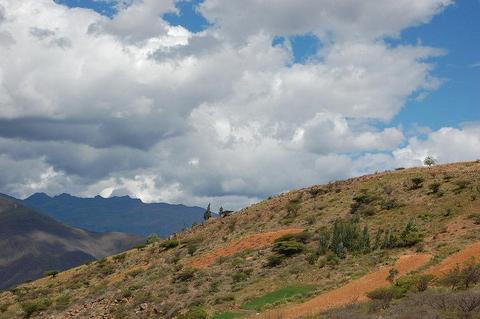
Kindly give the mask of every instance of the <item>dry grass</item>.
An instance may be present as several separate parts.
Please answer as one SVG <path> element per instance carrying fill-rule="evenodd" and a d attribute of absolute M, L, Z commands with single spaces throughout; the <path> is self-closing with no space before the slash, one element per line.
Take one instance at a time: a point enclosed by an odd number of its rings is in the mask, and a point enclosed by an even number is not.
<path fill-rule="evenodd" d="M 480 213 L 480 162 L 444 165 L 428 168 L 416 168 L 375 174 L 294 191 L 276 196 L 248 207 L 229 217 L 209 221 L 176 235 L 181 245 L 165 251 L 158 242 L 140 250 L 131 250 L 123 260 L 106 259 L 106 265 L 97 262 L 61 273 L 54 279 L 46 278 L 22 286 L 13 293 L 0 293 L 0 319 L 23 318 L 20 303 L 47 295 L 54 303 L 41 315 L 34 313 L 32 317 L 65 318 L 70 313 L 80 311 L 78 317 L 99 318 L 131 317 L 142 318 L 154 317 L 171 318 L 197 305 L 203 306 L 209 313 L 240 312 L 247 316 L 255 313 L 239 309 L 241 304 L 281 288 L 295 284 L 315 285 L 321 288 L 319 295 L 345 285 L 384 265 L 392 264 L 400 255 L 417 253 L 411 249 L 378 250 L 365 255 L 349 255 L 337 265 L 327 265 L 320 269 L 320 263 L 308 264 L 306 256 L 317 248 L 316 233 L 321 227 L 331 224 L 336 218 L 349 216 L 354 196 L 366 194 L 374 198 L 365 211 L 361 222 L 369 225 L 372 240 L 377 230 L 388 227 L 399 228 L 412 218 L 425 237 L 423 245 L 412 249 L 435 257 L 429 266 L 434 266 L 453 253 L 480 240 L 480 226 L 467 216 Z M 305 246 L 305 252 L 288 258 L 279 267 L 265 268 L 266 260 L 272 253 L 270 244 L 274 238 L 257 242 L 259 234 L 279 231 L 283 229 L 307 230 L 314 236 Z M 201 260 L 201 266 L 188 281 L 173 282 L 176 276 Z M 70 297 L 65 309 L 55 306 L 55 301 L 67 291 Z M 411 180 L 416 177 L 424 178 L 423 187 L 411 190 Z M 194 241 L 199 248 L 190 256 L 187 245 Z M 428 185 L 437 181 L 440 185 L 437 193 L 432 193 Z M 240 272 L 247 275 L 233 276 Z M 276 312 L 268 312 L 274 318 Z M 384 205 L 394 202 L 399 205 Z M 296 204 L 292 213 L 292 202 Z"/>

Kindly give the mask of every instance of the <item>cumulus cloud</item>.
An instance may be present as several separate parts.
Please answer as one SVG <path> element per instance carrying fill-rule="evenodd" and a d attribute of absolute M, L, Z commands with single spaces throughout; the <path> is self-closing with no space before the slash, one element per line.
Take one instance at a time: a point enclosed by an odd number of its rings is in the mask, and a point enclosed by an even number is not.
<path fill-rule="evenodd" d="M 400 163 L 430 152 L 428 140 L 409 139 L 407 146 L 402 129 L 388 124 L 409 99 L 424 95 L 440 86 L 441 81 L 434 76 L 432 60 L 444 51 L 424 46 L 390 46 L 384 37 L 397 36 L 402 29 L 427 22 L 452 2 L 448 0 L 346 1 L 309 0 L 237 1 L 204 0 L 198 10 L 213 24 L 204 31 L 193 33 L 180 26 L 173 26 L 161 18 L 164 13 L 177 12 L 174 0 L 119 1 L 118 13 L 110 19 L 88 9 L 71 9 L 49 0 L 4 0 L 0 9 L 0 170 L 10 172 L 0 178 L 0 190 L 20 196 L 39 190 L 52 193 L 67 191 L 85 196 L 130 194 L 148 201 L 162 200 L 202 205 L 209 201 L 237 207 L 278 192 L 345 177 L 387 166 L 387 160 Z M 304 64 L 294 64 L 291 44 L 271 46 L 275 36 L 303 35 L 307 33 L 318 36 L 323 47 Z M 463 128 L 458 130 L 459 134 L 471 134 L 472 129 Z M 453 132 L 437 138 L 439 144 Z"/>

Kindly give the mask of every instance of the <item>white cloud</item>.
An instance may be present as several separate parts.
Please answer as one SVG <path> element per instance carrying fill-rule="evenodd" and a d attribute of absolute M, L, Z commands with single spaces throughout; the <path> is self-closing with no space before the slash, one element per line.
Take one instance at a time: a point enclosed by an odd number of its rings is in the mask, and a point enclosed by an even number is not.
<path fill-rule="evenodd" d="M 399 149 L 405 138 L 400 127 L 389 127 L 388 123 L 401 109 L 406 101 L 438 88 L 441 81 L 433 76 L 431 59 L 444 52 L 420 45 L 391 47 L 383 39 L 387 36 L 395 36 L 404 28 L 426 22 L 452 2 L 447 0 L 355 1 L 331 1 L 323 0 L 229 1 L 205 0 L 199 9 L 215 26 L 199 33 L 192 33 L 182 27 L 172 27 L 160 17 L 165 13 L 176 11 L 173 0 L 138 0 L 122 7 L 112 20 L 87 9 L 68 9 L 49 0 L 3 0 L 0 9 L 0 167 L 2 171 L 28 169 L 16 178 L 12 175 L 1 179 L 0 190 L 22 195 L 40 188 L 51 193 L 66 190 L 80 195 L 130 194 L 149 200 L 162 200 L 200 204 L 210 201 L 237 207 L 262 197 L 289 189 L 346 177 L 384 165 L 386 158 L 417 158 L 427 145 L 412 138 L 407 147 Z M 292 52 L 288 46 L 271 46 L 273 36 L 309 33 L 321 37 L 323 46 L 314 59 L 303 65 L 292 63 Z M 348 154 L 371 153 L 355 160 Z M 374 128 L 379 121 L 385 129 Z"/>
<path fill-rule="evenodd" d="M 476 124 L 472 124 L 459 128 L 445 127 L 433 132 L 429 133 L 425 139 L 420 139 L 416 137 L 411 138 L 406 147 L 396 150 L 393 153 L 395 160 L 400 166 L 407 166 L 422 165 L 423 159 L 427 156 L 432 156 L 442 163 L 480 159 L 480 125 Z"/>

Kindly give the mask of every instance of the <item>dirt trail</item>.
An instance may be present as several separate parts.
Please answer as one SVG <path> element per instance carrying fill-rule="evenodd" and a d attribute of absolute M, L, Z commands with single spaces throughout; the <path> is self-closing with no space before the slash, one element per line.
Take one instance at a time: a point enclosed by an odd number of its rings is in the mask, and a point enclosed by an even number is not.
<path fill-rule="evenodd" d="M 448 257 L 442 261 L 438 264 L 428 269 L 426 273 L 431 274 L 437 276 L 441 276 L 458 265 L 461 266 L 472 257 L 478 262 L 480 259 L 480 242 L 478 242 L 468 246 L 464 249 Z"/>
<path fill-rule="evenodd" d="M 300 228 L 292 228 L 290 229 L 286 229 L 275 231 L 255 234 L 230 243 L 226 246 L 215 250 L 210 253 L 200 256 L 190 261 L 188 265 L 195 268 L 205 268 L 211 265 L 220 257 L 225 257 L 234 255 L 239 252 L 249 249 L 258 249 L 272 244 L 275 240 L 284 235 L 289 234 L 302 232 L 304 230 Z"/>
<path fill-rule="evenodd" d="M 388 286 L 391 284 L 386 279 L 392 266 L 383 266 L 378 270 L 365 276 L 353 281 L 344 286 L 325 293 L 302 304 L 289 305 L 282 308 L 271 310 L 254 317 L 260 319 L 277 318 L 288 319 L 299 318 L 310 315 L 317 314 L 330 308 L 343 306 L 353 302 L 368 300 L 366 294 L 374 289 Z M 425 264 L 431 259 L 431 255 L 427 254 L 417 254 L 413 255 L 405 255 L 400 257 L 397 261 L 394 267 L 399 271 L 400 276 L 419 268 Z"/>

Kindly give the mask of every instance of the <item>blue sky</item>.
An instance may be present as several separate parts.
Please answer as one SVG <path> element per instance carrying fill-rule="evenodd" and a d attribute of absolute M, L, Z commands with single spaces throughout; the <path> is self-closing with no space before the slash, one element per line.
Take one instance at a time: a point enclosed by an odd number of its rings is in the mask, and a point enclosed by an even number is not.
<path fill-rule="evenodd" d="M 404 30 L 398 39 L 386 39 L 392 45 L 399 45 L 416 44 L 420 42 L 424 45 L 444 49 L 446 55 L 435 58 L 435 69 L 432 73 L 443 80 L 441 88 L 432 92 L 427 96 L 419 100 L 410 99 L 402 110 L 388 125 L 401 125 L 408 130 L 412 126 L 427 127 L 434 130 L 447 126 L 457 127 L 465 123 L 480 121 L 480 115 L 480 67 L 480 1 L 475 0 L 457 0 L 455 5 L 449 7 L 442 13 L 433 17 L 432 22 Z M 196 11 L 196 7 L 203 0 L 179 1 L 176 6 L 180 14 L 172 13 L 164 14 L 163 18 L 173 25 L 180 25 L 193 32 L 202 31 L 210 25 L 208 21 Z M 290 37 L 294 58 L 294 63 L 304 63 L 321 49 L 321 40 L 310 34 Z M 110 17 L 116 13 L 115 1 L 87 0 L 56 0 L 56 2 L 71 7 L 89 8 Z M 286 40 L 282 37 L 278 37 L 273 40 L 272 45 L 282 44 Z M 384 127 L 383 123 L 378 123 L 378 127 Z"/>
<path fill-rule="evenodd" d="M 445 81 L 440 89 L 433 92 L 422 101 L 410 101 L 393 122 L 406 124 L 417 123 L 422 126 L 427 126 L 435 130 L 444 126 L 456 126 L 462 123 L 480 120 L 480 67 L 473 66 L 480 62 L 480 1 L 464 0 L 458 0 L 455 5 L 448 8 L 441 14 L 434 17 L 431 23 L 405 30 L 401 36 L 400 43 L 414 44 L 420 41 L 425 45 L 446 49 L 446 55 L 436 58 L 436 68 L 434 73 Z"/>

